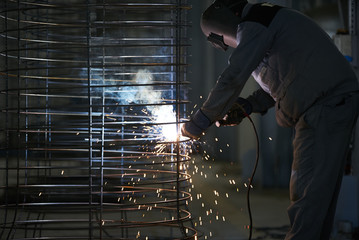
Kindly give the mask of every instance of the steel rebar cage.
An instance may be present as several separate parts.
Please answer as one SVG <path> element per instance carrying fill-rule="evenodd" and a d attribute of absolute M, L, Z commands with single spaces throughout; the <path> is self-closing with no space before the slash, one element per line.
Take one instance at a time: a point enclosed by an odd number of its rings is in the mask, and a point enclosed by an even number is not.
<path fill-rule="evenodd" d="M 185 0 L 2 0 L 0 15 L 0 139 L 0 239 L 197 239 L 197 232 L 193 226 L 187 206 L 191 197 L 189 190 L 191 176 L 187 172 L 189 158 L 186 148 L 186 141 L 178 136 L 179 129 L 186 116 L 188 84 L 187 80 L 187 49 L 189 45 L 187 11 L 191 8 Z"/>

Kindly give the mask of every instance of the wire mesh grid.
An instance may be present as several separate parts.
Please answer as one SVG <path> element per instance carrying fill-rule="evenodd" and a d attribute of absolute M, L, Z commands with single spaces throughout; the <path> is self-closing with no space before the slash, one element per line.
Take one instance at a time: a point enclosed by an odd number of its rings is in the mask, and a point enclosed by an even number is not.
<path fill-rule="evenodd" d="M 189 190 L 190 176 L 187 172 L 189 158 L 186 148 L 186 140 L 180 139 L 177 133 L 186 116 L 188 84 L 186 80 L 187 68 L 188 27 L 187 12 L 190 8 L 186 0 L 5 0 L 1 3 L 0 20 L 0 102 L 1 114 L 0 135 L 1 139 L 0 166 L 0 239 L 197 239 L 197 232 L 192 223 L 188 206 L 191 196 Z"/>

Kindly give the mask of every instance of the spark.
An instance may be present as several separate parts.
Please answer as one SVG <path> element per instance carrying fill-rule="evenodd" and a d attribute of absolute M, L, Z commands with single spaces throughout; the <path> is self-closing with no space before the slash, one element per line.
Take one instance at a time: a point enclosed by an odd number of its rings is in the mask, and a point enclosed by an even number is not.
<path fill-rule="evenodd" d="M 156 129 L 162 136 L 166 141 L 177 141 L 181 136 L 178 131 L 179 128 L 180 130 L 181 124 L 176 124 L 176 114 L 173 110 L 173 107 L 168 105 L 164 105 L 166 106 L 161 106 L 157 107 L 152 111 L 153 117 L 154 122 L 160 124 L 156 126 L 154 126 L 158 128 Z"/>
<path fill-rule="evenodd" d="M 144 84 L 135 91 L 131 92 L 128 97 L 131 101 L 140 103 L 144 103 L 157 104 L 154 106 L 148 106 L 140 111 L 151 118 L 149 122 L 155 125 L 147 126 L 145 128 L 146 133 L 150 133 L 158 136 L 159 140 L 173 142 L 181 140 L 189 140 L 188 138 L 184 137 L 179 133 L 179 129 L 181 129 L 182 125 L 177 118 L 177 114 L 172 105 L 157 105 L 158 104 L 162 104 L 164 98 L 161 91 L 157 91 L 150 85 L 154 80 L 154 76 L 150 71 L 146 70 L 139 70 L 136 74 L 133 80 L 134 81 L 139 84 Z M 165 150 L 162 146 L 158 149 L 160 153 Z"/>

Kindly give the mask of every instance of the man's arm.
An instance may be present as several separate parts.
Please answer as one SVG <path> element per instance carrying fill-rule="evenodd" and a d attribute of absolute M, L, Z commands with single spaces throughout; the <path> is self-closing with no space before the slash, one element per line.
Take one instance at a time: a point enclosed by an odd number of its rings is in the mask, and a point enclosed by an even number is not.
<path fill-rule="evenodd" d="M 218 79 L 216 84 L 210 93 L 201 110 L 208 118 L 212 122 L 222 119 L 234 103 L 241 92 L 245 84 L 252 73 L 262 60 L 269 49 L 271 45 L 273 36 L 266 27 L 260 24 L 252 22 L 246 22 L 239 25 L 238 34 L 239 44 L 230 57 L 228 66 Z"/>
<path fill-rule="evenodd" d="M 223 119 L 223 118 L 237 99 L 249 77 L 262 60 L 269 49 L 272 43 L 273 36 L 265 26 L 254 22 L 246 22 L 239 25 L 237 36 L 239 43 L 237 47 L 232 54 L 229 60 L 229 65 L 224 71 L 218 79 L 216 85 L 212 89 L 207 99 L 199 111 L 194 114 L 189 122 L 183 125 L 182 130 L 182 135 L 197 139 L 201 134 L 203 132 L 215 122 Z"/>

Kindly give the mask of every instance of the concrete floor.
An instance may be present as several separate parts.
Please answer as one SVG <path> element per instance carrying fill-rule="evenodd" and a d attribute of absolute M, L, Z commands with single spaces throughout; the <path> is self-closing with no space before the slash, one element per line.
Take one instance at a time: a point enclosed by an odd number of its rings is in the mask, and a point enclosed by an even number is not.
<path fill-rule="evenodd" d="M 241 168 L 239 165 L 217 161 L 204 161 L 201 156 L 195 156 L 191 162 L 189 172 L 192 176 L 192 185 L 191 192 L 193 199 L 189 206 L 196 229 L 201 232 L 200 240 L 246 240 L 249 236 L 249 231 L 248 229 L 249 221 L 246 198 L 247 189 L 243 184 L 247 181 L 241 178 Z M 289 194 L 287 189 L 263 189 L 254 184 L 250 194 L 250 198 L 253 220 L 253 233 L 252 240 L 258 240 L 262 239 L 269 240 L 275 240 L 284 239 L 289 224 L 286 210 L 289 205 Z M 348 240 L 353 238 L 336 237 L 335 240 Z M 161 233 L 165 230 L 162 227 Z M 69 234 L 74 235 L 70 231 Z"/>
<path fill-rule="evenodd" d="M 248 231 L 249 219 L 246 196 L 247 189 L 243 184 L 247 181 L 241 178 L 241 169 L 239 165 L 217 161 L 204 161 L 201 156 L 194 156 L 192 164 L 194 169 L 192 173 L 192 181 L 193 187 L 192 192 L 193 200 L 190 205 L 190 210 L 193 216 L 196 227 L 202 234 L 200 239 L 211 240 L 244 240 L 249 239 L 249 229 Z M 250 192 L 250 202 L 253 221 L 253 230 L 252 239 L 255 240 L 283 240 L 289 227 L 289 221 L 286 210 L 290 203 L 288 189 L 262 189 L 255 184 Z M 345 234 L 336 232 L 338 226 L 334 225 L 335 237 L 330 240 L 359 240 L 357 237 L 352 237 L 352 234 Z M 341 201 L 339 197 L 339 204 L 346 205 L 355 205 L 355 203 Z M 349 191 L 346 199 L 352 199 L 353 197 Z"/>
<path fill-rule="evenodd" d="M 195 164 L 196 171 L 193 175 L 193 182 L 194 187 L 192 191 L 193 200 L 190 208 L 194 218 L 198 230 L 203 233 L 202 239 L 220 240 L 235 240 L 248 239 L 249 233 L 248 227 L 249 221 L 246 198 L 247 189 L 244 185 L 244 181 L 240 177 L 240 167 L 229 163 L 228 164 L 217 162 L 205 161 L 196 159 Z M 288 190 L 284 189 L 261 189 L 254 185 L 250 193 L 250 198 L 253 220 L 253 232 L 252 239 L 264 239 L 268 240 L 283 239 L 288 228 L 289 224 L 286 211 L 289 204 L 288 194 Z"/>

